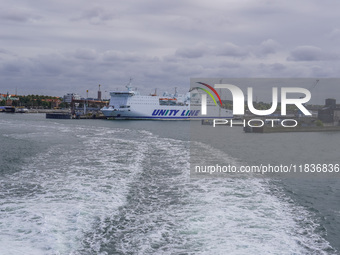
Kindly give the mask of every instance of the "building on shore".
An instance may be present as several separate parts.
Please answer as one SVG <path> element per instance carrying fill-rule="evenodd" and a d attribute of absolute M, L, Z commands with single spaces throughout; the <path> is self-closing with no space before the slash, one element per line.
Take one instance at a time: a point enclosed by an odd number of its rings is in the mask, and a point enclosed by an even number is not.
<path fill-rule="evenodd" d="M 12 106 L 13 101 L 19 101 L 19 98 L 15 95 L 10 94 L 6 93 L 8 94 L 0 94 L 0 101 L 5 101 L 5 105 L 8 106 Z"/>
<path fill-rule="evenodd" d="M 325 123 L 336 125 L 339 125 L 340 123 L 340 105 L 338 104 L 336 104 L 336 99 L 333 99 L 329 98 L 325 100 L 325 106 L 321 109 L 318 110 L 318 119 Z"/>
<path fill-rule="evenodd" d="M 69 103 L 73 102 L 71 101 L 74 100 L 79 100 L 81 99 L 80 95 L 79 95 L 75 93 L 66 93 L 68 94 L 64 95 L 64 102 Z"/>
<path fill-rule="evenodd" d="M 61 103 L 62 102 L 58 96 L 57 98 L 51 99 L 42 99 L 43 102 L 47 102 L 51 104 L 51 108 L 59 108 L 59 106 Z"/>

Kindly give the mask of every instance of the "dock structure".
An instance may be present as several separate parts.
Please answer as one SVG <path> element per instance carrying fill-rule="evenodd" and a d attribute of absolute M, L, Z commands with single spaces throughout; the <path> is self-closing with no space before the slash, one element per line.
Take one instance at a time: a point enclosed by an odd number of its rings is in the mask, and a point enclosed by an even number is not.
<path fill-rule="evenodd" d="M 53 113 L 46 113 L 46 118 L 51 119 L 71 119 L 71 115 L 70 113 L 60 112 L 59 113 L 57 112 Z"/>
<path fill-rule="evenodd" d="M 75 105 L 78 104 L 89 105 L 87 106 L 91 105 L 98 108 L 101 108 L 108 105 L 109 103 L 109 101 L 97 100 L 78 99 L 72 99 L 71 104 L 71 110 L 75 109 Z"/>
<path fill-rule="evenodd" d="M 107 118 L 101 113 L 100 109 L 105 106 L 109 104 L 109 101 L 96 100 L 82 99 L 76 99 L 72 98 L 72 100 L 70 104 L 71 106 L 71 110 L 63 111 L 59 111 L 61 110 L 50 112 L 46 112 L 46 118 L 51 119 L 102 119 Z M 78 108 L 76 107 L 80 105 L 81 103 L 82 107 Z"/>
<path fill-rule="evenodd" d="M 266 122 L 264 118 L 264 125 L 254 126 L 247 125 L 243 128 L 244 132 L 249 133 L 276 133 L 297 132 L 336 132 L 340 131 L 340 125 L 326 124 L 322 123 L 321 121 L 314 117 L 294 117 L 290 119 L 286 119 L 286 120 L 280 117 L 274 122 Z M 285 122 L 285 125 L 282 123 Z"/>
<path fill-rule="evenodd" d="M 270 127 L 266 126 L 260 127 L 250 127 L 248 126 L 244 128 L 244 132 L 249 133 L 276 133 L 297 132 L 339 132 L 340 130 L 340 126 L 320 126 L 322 127 L 316 126 L 308 126 L 302 127 L 304 126 L 290 127 L 285 128 L 283 127 Z"/>
<path fill-rule="evenodd" d="M 0 106 L 0 112 L 14 113 L 15 111 L 15 107 L 11 106 Z"/>
<path fill-rule="evenodd" d="M 98 100 L 80 99 L 72 99 L 71 104 L 71 112 L 72 116 L 76 116 L 74 117 L 80 119 L 97 118 L 101 118 L 100 109 L 105 106 L 109 105 L 109 101 Z M 80 104 L 83 105 L 83 110 L 82 108 L 79 112 L 79 108 L 76 107 L 80 105 Z"/>

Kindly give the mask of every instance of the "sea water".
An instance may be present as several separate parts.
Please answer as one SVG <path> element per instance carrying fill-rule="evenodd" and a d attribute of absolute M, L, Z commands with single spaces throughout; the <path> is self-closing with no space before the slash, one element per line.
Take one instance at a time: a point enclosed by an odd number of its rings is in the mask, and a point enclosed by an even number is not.
<path fill-rule="evenodd" d="M 220 128 L 216 137 L 209 127 L 198 127 L 202 133 L 201 139 L 193 141 L 190 133 L 194 124 L 187 121 L 119 121 L 97 120 L 47 120 L 43 114 L 0 114 L 0 254 L 219 254 L 336 254 L 340 247 L 340 223 L 339 182 L 337 178 L 256 178 L 246 175 L 234 178 L 212 178 L 190 179 L 190 163 L 193 158 L 204 159 L 207 155 L 222 164 L 259 164 L 263 162 L 280 163 L 317 161 L 321 159 L 328 162 L 337 160 L 337 143 L 340 133 L 267 134 L 244 134 L 241 129 Z"/>

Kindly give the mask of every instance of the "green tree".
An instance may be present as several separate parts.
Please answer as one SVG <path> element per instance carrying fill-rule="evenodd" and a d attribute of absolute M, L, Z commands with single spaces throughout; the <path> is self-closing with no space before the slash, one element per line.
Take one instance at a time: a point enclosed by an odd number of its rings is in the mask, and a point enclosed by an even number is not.
<path fill-rule="evenodd" d="M 316 126 L 321 127 L 323 127 L 324 126 L 322 121 L 320 120 L 316 120 L 315 122 Z"/>

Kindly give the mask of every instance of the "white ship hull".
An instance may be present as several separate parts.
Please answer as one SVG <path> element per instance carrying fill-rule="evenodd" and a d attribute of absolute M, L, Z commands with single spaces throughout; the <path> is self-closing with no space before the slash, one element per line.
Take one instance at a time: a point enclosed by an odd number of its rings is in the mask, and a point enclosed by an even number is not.
<path fill-rule="evenodd" d="M 232 114 L 229 110 L 223 109 L 215 105 L 207 105 L 207 109 L 208 115 L 201 115 L 201 110 L 200 105 L 196 104 L 196 105 L 190 104 L 190 100 L 189 96 L 175 97 L 167 98 L 156 96 L 142 96 L 130 89 L 127 91 L 120 91 L 110 92 L 111 97 L 109 106 L 101 109 L 102 113 L 108 118 L 117 119 L 143 119 L 166 120 L 182 120 L 216 118 L 231 118 Z"/>

